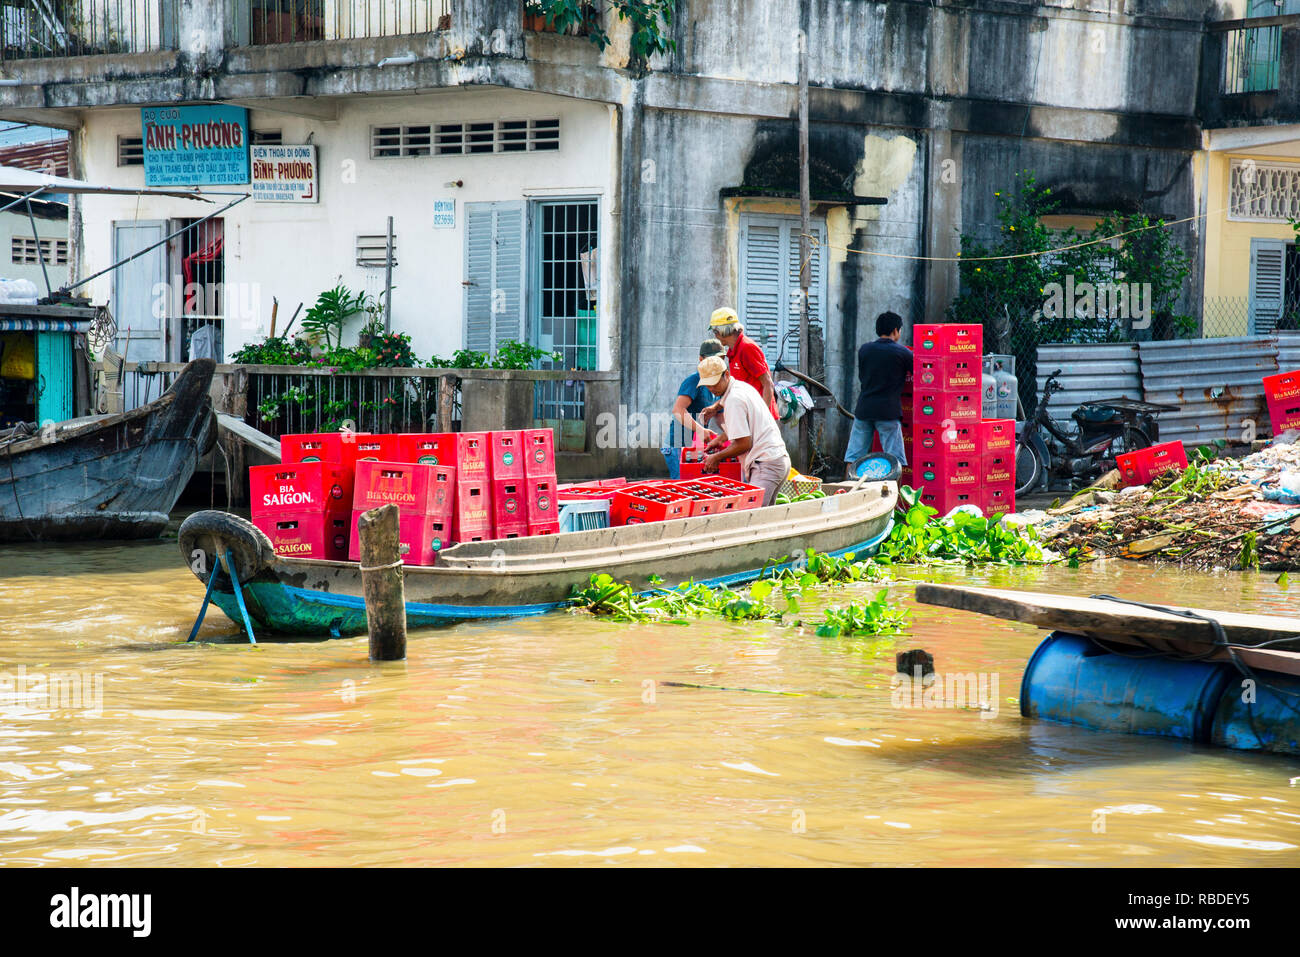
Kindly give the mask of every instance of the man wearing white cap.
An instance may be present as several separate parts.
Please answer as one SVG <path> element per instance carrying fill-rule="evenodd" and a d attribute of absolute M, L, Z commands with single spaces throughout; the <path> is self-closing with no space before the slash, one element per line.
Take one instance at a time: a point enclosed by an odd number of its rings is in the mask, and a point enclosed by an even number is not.
<path fill-rule="evenodd" d="M 713 471 L 724 459 L 739 458 L 743 481 L 764 489 L 763 506 L 772 504 L 778 488 L 787 477 L 791 468 L 790 459 L 779 429 L 760 393 L 751 386 L 731 376 L 725 359 L 720 356 L 709 356 L 699 362 L 700 385 L 708 388 L 717 397 L 722 408 L 722 433 L 708 442 L 703 463 L 705 471 Z M 727 448 L 721 448 L 725 440 L 731 440 Z"/>

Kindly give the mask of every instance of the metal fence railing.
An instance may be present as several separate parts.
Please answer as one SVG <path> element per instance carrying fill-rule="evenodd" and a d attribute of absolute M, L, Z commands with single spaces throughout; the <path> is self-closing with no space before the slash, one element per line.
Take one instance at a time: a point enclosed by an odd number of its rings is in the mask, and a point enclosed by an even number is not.
<path fill-rule="evenodd" d="M 274 439 L 287 434 L 347 429 L 372 433 L 459 431 L 466 411 L 474 413 L 472 418 L 482 424 L 506 413 L 498 402 L 465 411 L 461 388 L 469 380 L 493 380 L 532 390 L 535 405 L 543 389 L 556 383 L 578 385 L 617 381 L 617 373 L 588 370 L 522 370 L 393 368 L 338 372 L 329 368 L 218 364 L 214 394 L 225 393 L 228 404 L 233 398 L 232 389 L 240 389 L 245 422 Z M 161 396 L 184 367 L 183 363 L 127 362 L 121 371 L 121 402 L 126 409 L 137 408 Z M 555 428 L 558 448 L 582 452 L 588 435 L 587 419 L 591 415 L 584 388 L 581 401 L 567 417 L 536 419 L 535 426 Z M 502 428 L 506 425 L 479 425 L 470 428 Z"/>
<path fill-rule="evenodd" d="M 341 39 L 355 39 L 418 34 L 450 29 L 451 0 L 234 0 L 234 11 L 240 45 L 263 45 Z"/>
<path fill-rule="evenodd" d="M 1281 53 L 1281 25 L 1236 28 L 1224 34 L 1224 53 L 1221 92 L 1228 95 L 1273 91 L 1278 89 Z"/>
<path fill-rule="evenodd" d="M 147 52 L 177 48 L 177 24 L 180 0 L 6 0 L 0 7 L 0 27 L 3 31 L 0 58 L 5 61 L 43 58 Z"/>

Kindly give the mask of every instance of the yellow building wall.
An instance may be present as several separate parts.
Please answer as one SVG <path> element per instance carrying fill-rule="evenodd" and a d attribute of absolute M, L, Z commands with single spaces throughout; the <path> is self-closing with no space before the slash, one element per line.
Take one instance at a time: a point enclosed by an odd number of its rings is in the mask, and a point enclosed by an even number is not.
<path fill-rule="evenodd" d="M 1287 223 L 1229 220 L 1229 177 L 1231 161 L 1241 159 L 1253 159 L 1260 164 L 1277 165 L 1289 162 L 1276 156 L 1252 155 L 1248 153 L 1202 153 L 1208 179 L 1206 197 L 1206 244 L 1203 294 L 1206 302 L 1207 319 L 1216 312 L 1220 317 L 1216 335 L 1247 335 L 1247 321 L 1245 306 L 1240 309 L 1239 329 L 1225 329 L 1222 324 L 1230 313 L 1228 309 L 1215 310 L 1216 301 L 1231 300 L 1248 301 L 1250 289 L 1250 247 L 1252 238 L 1296 241 L 1296 231 Z"/>

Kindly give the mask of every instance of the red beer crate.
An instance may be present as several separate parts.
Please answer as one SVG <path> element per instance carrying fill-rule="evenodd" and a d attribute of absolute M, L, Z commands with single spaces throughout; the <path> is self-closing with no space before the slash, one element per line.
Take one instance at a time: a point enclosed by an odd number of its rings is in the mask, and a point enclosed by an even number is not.
<path fill-rule="evenodd" d="M 554 448 L 554 432 L 549 427 L 539 429 L 526 429 L 521 432 L 524 455 L 525 477 L 534 477 L 553 476 L 556 472 L 556 464 Z"/>
<path fill-rule="evenodd" d="M 1125 485 L 1143 485 L 1165 471 L 1186 469 L 1187 463 L 1185 449 L 1181 442 L 1173 441 L 1117 455 L 1117 466 Z"/>
<path fill-rule="evenodd" d="M 611 524 L 617 526 L 669 520 L 689 517 L 692 509 L 692 499 L 683 493 L 665 486 L 630 485 L 616 491 L 611 508 Z"/>
<path fill-rule="evenodd" d="M 454 538 L 457 542 L 467 540 L 460 537 L 459 532 L 470 529 L 485 531 L 490 538 L 493 521 L 493 507 L 491 499 L 492 487 L 484 480 L 466 480 L 456 482 Z"/>
<path fill-rule="evenodd" d="M 491 540 L 529 537 L 529 526 L 527 521 L 494 524 Z"/>
<path fill-rule="evenodd" d="M 1300 428 L 1300 371 L 1291 371 L 1264 377 L 1263 384 L 1273 435 L 1278 435 L 1292 428 Z"/>
<path fill-rule="evenodd" d="M 979 390 L 957 391 L 919 390 L 915 396 L 913 411 L 913 426 L 918 429 L 927 424 L 941 425 L 950 420 L 956 425 L 976 426 L 980 422 L 981 410 Z"/>
<path fill-rule="evenodd" d="M 353 474 L 337 462 L 316 461 L 249 467 L 250 499 L 252 514 L 280 514 L 317 511 L 348 512 L 352 509 L 353 487 Z"/>
<path fill-rule="evenodd" d="M 422 465 L 416 463 L 360 460 L 355 463 L 354 489 L 351 508 L 361 512 L 387 504 L 396 504 L 404 514 L 451 516 L 454 507 L 457 478 L 456 469 L 445 466 Z"/>
<path fill-rule="evenodd" d="M 709 476 L 699 480 L 703 483 L 711 485 L 724 491 L 738 496 L 737 509 L 748 509 L 761 507 L 763 503 L 764 492 L 762 488 L 720 476 Z"/>
<path fill-rule="evenodd" d="M 921 453 L 914 462 L 914 474 L 919 484 L 929 489 L 948 488 L 977 489 L 981 486 L 981 462 L 979 456 L 950 456 L 939 453 Z"/>
<path fill-rule="evenodd" d="M 701 482 L 680 481 L 672 484 L 673 488 L 689 496 L 693 501 L 691 517 L 715 514 L 727 511 L 735 510 L 739 500 L 737 496 L 728 495 L 721 490 Z"/>
<path fill-rule="evenodd" d="M 981 389 L 981 372 L 978 356 L 958 355 L 917 355 L 914 362 L 914 376 L 919 389 L 926 390 L 977 392 Z"/>
<path fill-rule="evenodd" d="M 280 438 L 281 458 L 282 463 L 313 462 L 323 461 L 340 463 L 344 461 L 342 447 L 343 433 L 335 432 L 285 435 Z M 357 433 L 349 433 L 350 438 Z"/>
<path fill-rule="evenodd" d="M 986 419 L 981 422 L 979 427 L 981 432 L 982 450 L 984 454 L 997 451 L 1013 452 L 1016 442 L 1015 421 L 1011 419 Z"/>
<path fill-rule="evenodd" d="M 456 466 L 456 433 L 404 433 L 397 436 L 398 448 L 397 460 L 429 465 Z"/>
<path fill-rule="evenodd" d="M 408 546 L 408 551 L 401 556 L 404 565 L 428 566 L 436 562 L 437 552 L 452 543 L 450 517 L 409 514 L 400 514 L 399 518 L 398 539 L 400 544 Z M 348 540 L 348 560 L 360 562 L 360 550 L 358 521 L 364 511 L 358 510 L 353 512 Z"/>
<path fill-rule="evenodd" d="M 528 533 L 529 537 L 550 534 L 559 534 L 560 530 L 560 524 L 558 520 L 547 521 L 549 522 L 537 523 L 529 523 L 528 527 Z"/>
<path fill-rule="evenodd" d="M 918 356 L 926 355 L 943 356 L 963 356 L 975 360 L 975 369 L 979 368 L 978 362 L 983 353 L 982 325 L 944 324 L 918 324 L 913 326 L 913 351 Z"/>
<path fill-rule="evenodd" d="M 900 485 L 906 485 L 910 487 L 914 487 L 914 475 L 912 465 L 902 467 L 899 480 Z"/>
<path fill-rule="evenodd" d="M 455 463 L 460 481 L 479 480 L 487 481 L 491 477 L 489 465 L 490 449 L 490 432 L 463 432 L 456 434 L 456 458 Z"/>
<path fill-rule="evenodd" d="M 590 485 L 569 485 L 559 488 L 558 495 L 561 500 L 593 500 L 598 499 L 611 500 L 617 491 L 617 487 L 602 487 Z"/>
<path fill-rule="evenodd" d="M 595 483 L 598 486 L 604 488 L 620 487 L 630 484 L 625 477 L 617 477 L 613 478 L 601 480 Z"/>
<path fill-rule="evenodd" d="M 494 532 L 491 524 L 475 524 L 463 523 L 458 519 L 453 519 L 452 530 L 452 540 L 458 544 L 487 541 L 494 539 Z"/>
<path fill-rule="evenodd" d="M 349 514 L 345 512 L 300 511 L 294 512 L 254 514 L 252 523 L 266 534 L 273 544 L 276 556 L 343 561 L 348 558 L 348 536 Z"/>
<path fill-rule="evenodd" d="M 967 457 L 980 455 L 979 429 L 978 424 L 954 424 L 952 428 L 944 429 L 940 423 L 929 423 L 916 426 L 914 447 L 916 456 L 927 454 L 938 454 Z"/>
<path fill-rule="evenodd" d="M 987 517 L 992 517 L 999 514 L 1009 514 L 1015 511 L 1015 501 L 1014 484 L 994 486 L 986 485 L 983 490 L 983 495 L 981 504 L 982 510 Z"/>
<path fill-rule="evenodd" d="M 340 436 L 342 463 L 348 467 L 354 467 L 358 461 L 377 461 L 396 462 L 400 461 L 399 435 L 394 434 L 345 433 Z"/>
<path fill-rule="evenodd" d="M 501 480 L 494 480 L 491 484 L 492 521 L 494 529 L 512 525 L 526 525 L 528 520 L 527 500 L 524 478 L 509 478 Z"/>
<path fill-rule="evenodd" d="M 1009 485 L 1014 487 L 1015 469 L 1013 451 L 994 451 L 985 453 L 981 458 L 982 467 L 981 472 L 982 483 L 986 486 L 1004 487 Z"/>
<path fill-rule="evenodd" d="M 706 453 L 701 449 L 686 447 L 681 449 L 681 456 L 679 468 L 679 480 L 693 480 L 698 479 L 708 474 L 714 474 L 740 481 L 742 475 L 741 466 L 738 459 L 730 459 L 719 462 L 717 473 L 704 473 L 702 461 Z"/>
<path fill-rule="evenodd" d="M 921 489 L 919 499 L 922 504 L 935 508 L 941 516 L 946 514 L 961 505 L 974 505 L 982 510 L 981 493 L 978 488 L 957 488 L 938 486 L 928 486 Z"/>
<path fill-rule="evenodd" d="M 497 430 L 488 433 L 489 457 L 489 469 L 490 477 L 494 482 L 506 479 L 523 479 L 525 475 L 525 462 L 522 432 L 515 430 Z"/>
<path fill-rule="evenodd" d="M 530 525 L 539 525 L 553 523 L 558 523 L 558 505 L 555 475 L 548 475 L 541 477 L 526 477 L 524 483 L 525 487 L 527 520 Z"/>

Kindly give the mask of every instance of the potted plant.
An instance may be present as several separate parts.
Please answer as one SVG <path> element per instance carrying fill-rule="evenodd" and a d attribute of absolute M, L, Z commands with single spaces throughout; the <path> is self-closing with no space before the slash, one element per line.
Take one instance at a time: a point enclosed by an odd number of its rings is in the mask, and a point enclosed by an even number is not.
<path fill-rule="evenodd" d="M 547 30 L 545 5 L 539 0 L 526 0 L 524 7 L 524 29 L 533 32 L 541 32 Z"/>

